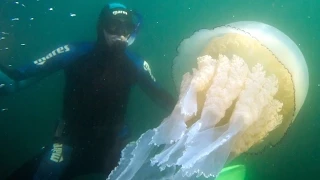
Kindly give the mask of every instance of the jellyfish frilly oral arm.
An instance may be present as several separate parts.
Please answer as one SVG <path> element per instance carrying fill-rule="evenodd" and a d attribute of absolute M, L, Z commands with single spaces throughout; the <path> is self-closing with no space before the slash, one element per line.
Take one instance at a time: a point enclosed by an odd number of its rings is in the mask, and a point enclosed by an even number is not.
<path fill-rule="evenodd" d="M 226 56 L 219 55 L 219 59 L 217 67 L 216 74 L 213 79 L 213 81 L 208 91 L 206 96 L 207 98 L 205 102 L 202 114 L 202 118 L 200 120 L 204 127 L 202 128 L 207 128 L 207 126 L 212 127 L 218 123 L 225 114 L 226 110 L 231 106 L 232 102 L 236 99 L 243 87 L 249 70 L 243 59 L 242 59 L 237 56 L 233 56 L 230 61 Z M 211 118 L 205 118 L 206 116 L 211 116 Z M 210 122 L 206 120 L 209 119 Z"/>
<path fill-rule="evenodd" d="M 186 142 L 184 154 L 178 159 L 177 164 L 182 166 L 182 170 L 191 176 L 195 172 L 201 169 L 201 173 L 206 176 L 216 176 L 221 169 L 228 158 L 232 143 L 233 136 L 241 130 L 241 124 L 233 126 L 231 130 L 227 125 L 216 127 L 216 125 L 224 115 L 227 108 L 231 106 L 232 102 L 239 94 L 243 87 L 247 75 L 249 71 L 247 66 L 241 58 L 235 56 L 230 60 L 225 56 L 219 56 L 219 58 L 216 71 L 211 84 L 206 94 L 206 100 L 204 103 L 204 107 L 200 119 L 193 125 L 190 128 L 187 135 L 188 139 Z M 215 167 L 213 168 L 207 168 L 209 167 Z"/>
<path fill-rule="evenodd" d="M 198 66 L 198 70 L 193 69 L 193 75 L 187 73 L 183 75 L 183 79 L 180 86 L 180 93 L 179 100 L 170 116 L 164 119 L 164 120 L 158 128 L 154 129 L 156 133 L 151 142 L 157 145 L 166 144 L 171 144 L 175 142 L 181 138 L 184 134 L 187 129 L 186 122 L 192 118 L 198 111 L 197 106 L 197 93 L 203 90 L 210 85 L 210 83 L 214 75 L 216 61 L 210 56 L 204 56 L 197 58 Z"/>
<path fill-rule="evenodd" d="M 240 95 L 234 111 L 234 115 L 241 114 L 246 117 L 245 120 L 245 125 L 250 126 L 257 122 L 257 121 L 261 116 L 263 111 L 268 104 L 272 102 L 274 96 L 278 90 L 278 82 L 276 77 L 274 76 L 265 77 L 265 72 L 260 64 L 258 64 L 252 68 L 252 73 L 249 74 L 249 78 L 246 82 L 245 88 Z M 231 118 L 231 122 L 234 120 Z"/>
<path fill-rule="evenodd" d="M 280 113 L 283 106 L 283 103 L 273 98 L 278 90 L 278 79 L 274 76 L 265 77 L 261 76 L 263 72 L 262 71 L 261 67 L 257 66 L 253 69 L 254 73 L 251 74 L 251 77 L 257 76 L 255 82 L 259 81 L 262 82 L 260 86 L 264 89 L 260 91 L 256 91 L 253 89 L 258 89 L 253 87 L 251 82 L 251 86 L 248 82 L 247 89 L 253 90 L 252 91 L 245 91 L 240 97 L 234 114 L 240 116 L 241 113 L 244 118 L 246 128 L 243 128 L 244 133 L 238 137 L 234 146 L 233 152 L 236 154 L 240 154 L 246 151 L 254 145 L 262 141 L 268 134 L 270 132 L 276 128 L 282 123 L 282 119 L 283 117 Z M 249 99 L 250 95 L 253 99 Z M 258 117 L 259 121 L 256 120 Z M 254 95 L 253 91 L 255 91 Z"/>
<path fill-rule="evenodd" d="M 215 72 L 215 68 L 216 60 L 212 59 L 212 57 L 207 55 L 200 57 L 197 58 L 198 70 L 197 69 L 193 69 L 193 74 L 191 82 L 187 88 L 185 85 L 180 87 L 185 89 L 183 89 L 179 90 L 184 92 L 183 95 L 180 100 L 181 110 L 182 114 L 189 116 L 195 115 L 196 114 L 198 110 L 197 99 L 197 92 L 201 92 L 202 91 L 209 86 L 210 86 L 210 82 Z"/>
<path fill-rule="evenodd" d="M 164 144 L 171 144 L 179 140 L 184 134 L 187 129 L 186 121 L 192 117 L 188 116 L 187 116 L 181 113 L 181 101 L 185 96 L 187 88 L 189 87 L 192 79 L 191 73 L 187 73 L 183 75 L 183 79 L 181 83 L 180 90 L 179 100 L 172 112 L 168 117 L 163 120 L 159 127 L 158 127 L 154 129 L 155 133 L 155 134 L 152 138 L 151 144 L 158 145 L 158 146 Z"/>
<path fill-rule="evenodd" d="M 261 116 L 262 118 L 258 121 L 250 126 L 248 128 L 245 133 L 238 137 L 234 146 L 234 147 L 233 151 L 236 156 L 244 152 L 245 152 L 255 144 L 256 144 L 262 141 L 270 132 L 278 127 L 282 122 L 283 116 L 279 114 L 283 105 L 282 103 L 277 100 L 272 100 L 266 107 Z"/>
<path fill-rule="evenodd" d="M 186 146 L 186 149 L 182 157 L 178 159 L 177 164 L 182 166 L 182 171 L 189 176 L 201 169 L 200 173 L 205 176 L 216 176 L 220 171 L 228 160 L 234 157 L 229 157 L 230 152 L 234 151 L 235 145 L 239 139 L 237 137 L 247 132 L 248 127 L 254 125 L 260 118 L 268 104 L 272 103 L 273 97 L 277 91 L 277 79 L 273 76 L 265 77 L 265 72 L 260 64 L 252 68 L 251 74 L 247 67 L 240 58 L 234 56 L 231 62 L 226 57 L 220 56 L 218 69 L 214 78 L 212 86 L 208 90 L 204 111 L 201 113 L 206 113 L 211 112 L 206 116 L 202 115 L 198 122 L 202 126 L 206 126 L 204 130 L 200 130 L 192 135 L 187 134 L 192 138 Z M 231 117 L 229 123 L 223 126 L 216 127 L 216 122 L 219 122 L 225 111 L 236 96 L 238 99 Z M 222 97 L 228 96 L 230 98 L 220 98 Z M 259 131 L 265 131 L 265 129 L 259 129 Z M 215 167 L 209 169 L 205 167 Z M 231 71 L 235 74 L 230 73 Z M 255 140 L 254 136 L 252 139 Z"/>

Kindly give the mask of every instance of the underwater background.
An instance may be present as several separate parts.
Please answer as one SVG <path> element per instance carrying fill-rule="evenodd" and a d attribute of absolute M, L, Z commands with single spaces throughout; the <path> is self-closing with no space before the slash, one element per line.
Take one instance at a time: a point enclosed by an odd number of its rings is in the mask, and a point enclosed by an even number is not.
<path fill-rule="evenodd" d="M 177 96 L 171 74 L 172 59 L 177 55 L 176 48 L 183 39 L 189 37 L 196 31 L 203 28 L 211 28 L 237 21 L 259 21 L 274 26 L 290 37 L 299 47 L 305 57 L 309 70 L 310 83 L 308 95 L 304 105 L 298 116 L 279 145 L 268 148 L 261 153 L 253 155 L 245 154 L 236 159 L 232 164 L 244 164 L 247 169 L 247 180 L 267 180 L 320 179 L 320 107 L 318 102 L 320 98 L 320 64 L 319 60 L 320 54 L 320 1 L 314 0 L 161 0 L 122 0 L 116 2 L 121 2 L 141 13 L 144 18 L 143 25 L 135 43 L 130 48 L 146 59 L 151 67 L 153 75 L 168 91 Z M 0 36 L 5 38 L 0 40 L 0 63 L 16 67 L 37 59 L 41 57 L 62 44 L 80 41 L 94 41 L 96 37 L 96 24 L 99 12 L 106 3 L 116 1 L 96 0 L 0 0 L 0 32 L 4 32 Z M 5 97 L 0 97 L 0 180 L 4 178 L 50 143 L 57 120 L 61 112 L 63 83 L 63 72 L 59 71 L 43 80 L 39 83 L 21 92 Z M 132 140 L 138 139 L 139 135 L 149 129 L 157 126 L 167 114 L 153 103 L 139 88 L 134 88 L 131 95 L 127 115 L 127 122 L 132 129 Z M 88 176 L 78 179 L 92 179 Z"/>

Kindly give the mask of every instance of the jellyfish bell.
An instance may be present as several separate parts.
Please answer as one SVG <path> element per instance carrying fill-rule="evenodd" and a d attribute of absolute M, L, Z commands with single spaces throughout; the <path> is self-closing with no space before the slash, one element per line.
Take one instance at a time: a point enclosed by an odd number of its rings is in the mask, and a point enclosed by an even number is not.
<path fill-rule="evenodd" d="M 174 61 L 172 73 L 176 86 L 179 91 L 179 100 L 172 112 L 158 127 L 147 131 L 135 142 L 129 144 L 122 152 L 122 157 L 117 168 L 111 173 L 108 179 L 141 179 L 141 175 L 151 177 L 156 177 L 160 175 L 165 179 L 191 179 L 195 177 L 222 177 L 223 168 L 229 162 L 242 153 L 258 149 L 268 144 L 275 143 L 280 140 L 301 109 L 307 94 L 309 84 L 308 69 L 304 57 L 296 44 L 286 35 L 272 26 L 258 22 L 245 21 L 233 23 L 210 30 L 204 29 L 194 33 L 190 38 L 183 40 L 178 49 L 178 54 Z M 148 168 L 153 168 L 152 174 L 148 174 Z"/>
<path fill-rule="evenodd" d="M 218 58 L 219 54 L 223 54 L 231 58 L 232 55 L 236 55 L 244 59 L 247 65 L 251 68 L 258 63 L 262 65 L 268 75 L 276 75 L 278 82 L 278 92 L 274 97 L 284 104 L 280 113 L 283 116 L 281 124 L 275 128 L 270 135 L 250 150 L 258 151 L 266 145 L 276 144 L 296 117 L 303 104 L 307 94 L 309 83 L 308 69 L 303 55 L 298 47 L 289 37 L 279 30 L 274 27 L 263 23 L 250 21 L 244 21 L 228 24 L 211 30 L 205 29 L 199 31 L 189 38 L 184 40 L 178 48 L 179 55 L 174 59 L 173 70 L 173 77 L 177 88 L 182 80 L 183 74 L 191 71 L 191 69 L 197 66 L 196 58 L 205 55 L 209 55 L 214 58 Z"/>
<path fill-rule="evenodd" d="M 197 63 L 195 59 L 203 54 L 210 53 L 213 53 L 215 57 L 219 52 L 225 55 L 235 54 L 252 57 L 245 59 L 246 62 L 251 64 L 258 61 L 262 58 L 266 59 L 264 63 L 272 63 L 271 58 L 266 56 L 275 56 L 278 62 L 282 64 L 290 73 L 294 82 L 295 89 L 301 89 L 295 92 L 296 104 L 295 116 L 297 115 L 304 102 L 308 89 L 309 84 L 308 69 L 303 55 L 297 45 L 286 35 L 274 27 L 263 23 L 251 21 L 241 21 L 218 27 L 212 30 L 206 29 L 202 29 L 183 41 L 178 48 L 178 54 L 174 61 L 172 74 L 177 88 L 179 88 L 184 73 L 189 72 Z M 251 58 L 255 56 L 253 51 L 260 53 L 264 52 L 266 54 L 256 55 L 257 58 Z M 259 51 L 259 44 L 261 47 L 261 51 Z M 272 67 L 273 63 L 268 65 Z M 239 44 L 241 40 L 243 44 Z M 215 45 L 219 46 L 218 49 Z M 210 47 L 212 51 L 210 52 Z"/>

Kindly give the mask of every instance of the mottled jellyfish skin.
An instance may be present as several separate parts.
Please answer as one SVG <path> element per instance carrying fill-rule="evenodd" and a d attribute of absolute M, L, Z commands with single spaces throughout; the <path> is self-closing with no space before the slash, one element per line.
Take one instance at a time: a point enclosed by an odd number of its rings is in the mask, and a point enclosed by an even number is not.
<path fill-rule="evenodd" d="M 293 41 L 280 31 L 268 25 L 257 22 L 237 22 L 228 25 L 219 27 L 212 30 L 201 30 L 182 42 L 178 49 L 178 56 L 174 59 L 173 74 L 174 80 L 179 91 L 179 100 L 172 112 L 158 127 L 147 131 L 135 142 L 130 143 L 122 152 L 122 157 L 117 168 L 113 170 L 108 179 L 112 180 L 171 179 L 179 180 L 194 179 L 201 176 L 206 178 L 213 177 L 227 178 L 225 164 L 244 152 L 254 150 L 279 140 L 293 121 L 304 103 L 308 88 L 308 70 L 302 54 Z M 243 167 L 240 171 L 229 171 L 229 173 L 239 174 L 232 180 L 244 180 L 244 171 Z"/>

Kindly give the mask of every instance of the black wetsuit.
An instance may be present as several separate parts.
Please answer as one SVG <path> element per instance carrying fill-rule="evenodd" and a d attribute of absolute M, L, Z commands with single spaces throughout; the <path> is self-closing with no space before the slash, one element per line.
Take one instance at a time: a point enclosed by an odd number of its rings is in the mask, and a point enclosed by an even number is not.
<path fill-rule="evenodd" d="M 15 70 L 5 70 L 10 77 L 18 81 L 38 76 L 45 76 L 60 69 L 64 69 L 66 81 L 64 93 L 63 115 L 57 129 L 56 136 L 54 141 L 71 146 L 73 149 L 68 165 L 61 179 L 69 180 L 76 176 L 89 173 L 103 173 L 107 176 L 116 165 L 120 156 L 120 152 L 123 147 L 123 142 L 117 135 L 123 126 L 129 93 L 133 85 L 137 84 L 154 100 L 168 110 L 172 110 L 175 103 L 174 99 L 156 83 L 148 64 L 137 56 L 127 51 L 120 53 L 98 48 L 92 43 L 78 43 L 65 45 L 53 51 L 44 57 L 37 60 L 31 64 Z M 44 154 L 48 152 L 53 146 L 49 146 L 43 150 L 43 152 L 26 163 L 12 174 L 8 179 L 31 179 L 36 171 Z"/>

